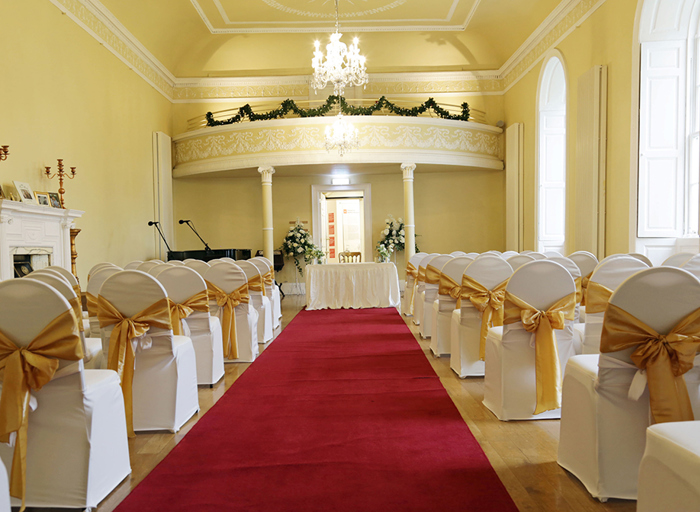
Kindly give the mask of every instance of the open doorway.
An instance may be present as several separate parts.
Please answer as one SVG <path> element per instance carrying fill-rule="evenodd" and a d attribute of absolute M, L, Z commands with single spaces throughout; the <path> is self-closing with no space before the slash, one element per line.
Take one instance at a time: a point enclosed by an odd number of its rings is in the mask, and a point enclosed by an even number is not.
<path fill-rule="evenodd" d="M 371 216 L 370 209 L 371 201 L 369 184 L 362 185 L 312 186 L 312 195 L 314 199 L 313 210 L 313 231 L 314 243 L 324 252 L 326 263 L 340 263 L 339 254 L 345 251 L 362 253 L 361 262 L 372 261 L 371 230 Z"/>

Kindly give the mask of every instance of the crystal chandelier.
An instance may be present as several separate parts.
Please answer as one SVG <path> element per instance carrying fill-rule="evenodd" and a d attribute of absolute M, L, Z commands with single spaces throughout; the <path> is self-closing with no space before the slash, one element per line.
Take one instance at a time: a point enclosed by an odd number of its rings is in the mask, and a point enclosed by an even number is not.
<path fill-rule="evenodd" d="M 329 152 L 336 147 L 341 157 L 350 150 L 359 146 L 358 130 L 350 123 L 346 121 L 340 112 L 336 117 L 333 124 L 326 127 L 325 134 L 325 147 Z"/>
<path fill-rule="evenodd" d="M 324 89 L 330 81 L 334 87 L 334 95 L 339 96 L 344 96 L 344 88 L 350 84 L 357 86 L 364 85 L 369 81 L 365 65 L 365 57 L 360 54 L 358 38 L 354 38 L 353 43 L 349 47 L 344 43 L 340 41 L 342 35 L 339 30 L 338 0 L 335 0 L 336 18 L 336 30 L 330 37 L 330 43 L 326 45 L 325 62 L 324 56 L 320 49 L 320 41 L 315 41 L 315 49 L 312 64 L 313 69 L 312 86 L 315 92 L 319 89 Z"/>

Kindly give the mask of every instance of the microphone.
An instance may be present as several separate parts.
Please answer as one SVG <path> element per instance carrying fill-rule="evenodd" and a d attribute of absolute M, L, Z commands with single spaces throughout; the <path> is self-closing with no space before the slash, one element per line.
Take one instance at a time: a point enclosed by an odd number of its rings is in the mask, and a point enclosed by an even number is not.
<path fill-rule="evenodd" d="M 149 221 L 148 224 L 148 226 L 158 225 L 158 222 L 156 221 Z"/>
<path fill-rule="evenodd" d="M 179 224 L 189 223 L 191 221 L 189 220 L 185 220 L 181 219 L 177 222 L 179 222 Z"/>
<path fill-rule="evenodd" d="M 155 225 L 156 228 L 166 246 L 168 250 L 168 253 L 172 251 L 166 240 L 164 235 L 161 229 L 158 221 L 149 221 L 147 225 L 151 226 Z"/>
<path fill-rule="evenodd" d="M 188 220 L 180 219 L 178 224 L 187 224 L 190 229 L 191 229 L 204 245 L 205 249 L 205 251 L 209 252 L 212 251 L 211 249 L 206 242 L 199 234 L 196 229 L 195 229 L 191 223 L 191 220 Z"/>

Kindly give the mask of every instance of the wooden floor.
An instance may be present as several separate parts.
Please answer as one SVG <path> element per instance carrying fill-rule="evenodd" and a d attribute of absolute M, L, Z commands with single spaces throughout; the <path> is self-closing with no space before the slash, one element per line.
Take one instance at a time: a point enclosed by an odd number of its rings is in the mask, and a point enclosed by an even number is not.
<path fill-rule="evenodd" d="M 559 467 L 556 462 L 559 427 L 559 420 L 501 422 L 483 406 L 483 378 L 459 379 L 449 367 L 449 357 L 435 358 L 430 354 L 429 341 L 420 340 L 417 329 L 409 319 L 405 319 L 424 352 L 467 424 L 485 452 L 508 491 L 521 511 L 634 511 L 637 504 L 633 501 L 617 500 L 601 503 L 591 497 L 577 479 Z M 97 512 L 111 512 L 139 482 L 162 460 L 247 368 L 251 364 L 227 364 L 225 378 L 212 388 L 199 387 L 200 413 L 194 417 L 176 434 L 162 432 L 137 434 L 136 438 L 129 440 L 132 474 L 102 502 Z M 282 302 L 283 329 L 304 306 L 304 297 L 288 295 Z"/>

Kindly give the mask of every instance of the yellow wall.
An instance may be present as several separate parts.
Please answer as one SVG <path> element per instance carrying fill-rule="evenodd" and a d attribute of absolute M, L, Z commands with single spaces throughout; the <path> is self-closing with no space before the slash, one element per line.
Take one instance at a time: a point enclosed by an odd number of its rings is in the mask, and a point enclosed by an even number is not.
<path fill-rule="evenodd" d="M 43 176 L 41 171 L 46 164 L 55 167 L 57 158 L 63 158 L 66 165 L 77 166 L 78 176 L 66 184 L 66 203 L 69 208 L 87 211 L 76 224 L 82 231 L 77 239 L 79 276 L 84 287 L 87 272 L 94 263 L 107 260 L 123 265 L 132 260 L 153 257 L 154 245 L 151 229 L 145 224 L 152 217 L 152 131 L 171 132 L 171 105 L 167 100 L 104 48 L 91 36 L 46 0 L 23 0 L 3 3 L 0 19 L 0 46 L 3 50 L 0 92 L 3 102 L 0 118 L 0 144 L 9 144 L 11 156 L 0 164 L 0 182 L 4 188 L 14 180 L 28 182 L 35 191 L 57 191 L 58 183 Z"/>
<path fill-rule="evenodd" d="M 608 67 L 607 164 L 607 197 L 606 254 L 629 252 L 629 225 L 635 220 L 629 218 L 630 154 L 631 72 L 634 22 L 637 0 L 609 0 L 556 47 L 563 53 L 568 86 L 567 97 L 567 177 L 569 186 L 567 192 L 567 242 L 571 250 L 576 226 L 574 212 L 576 193 L 574 188 L 576 167 L 577 83 L 580 76 L 595 65 L 604 65 Z M 524 123 L 525 175 L 525 249 L 535 249 L 536 131 L 536 104 L 538 81 L 543 62 L 539 62 L 505 94 L 506 125 L 518 122 Z"/>

